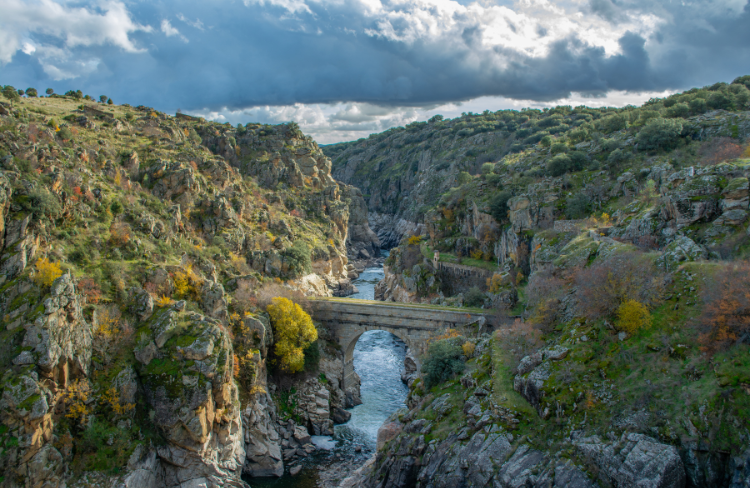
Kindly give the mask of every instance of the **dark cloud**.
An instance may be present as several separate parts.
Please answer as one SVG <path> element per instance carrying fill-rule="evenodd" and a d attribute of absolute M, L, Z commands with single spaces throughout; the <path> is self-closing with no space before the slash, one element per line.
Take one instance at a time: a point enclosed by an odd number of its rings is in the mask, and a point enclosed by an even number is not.
<path fill-rule="evenodd" d="M 533 55 L 510 42 L 488 47 L 482 18 L 472 20 L 465 12 L 451 19 L 459 27 L 421 31 L 417 29 L 428 22 L 413 12 L 390 12 L 388 16 L 371 15 L 356 2 L 307 2 L 308 10 L 287 8 L 278 0 L 275 5 L 235 2 L 128 3 L 128 8 L 134 24 L 153 28 L 128 31 L 134 49 L 126 50 L 110 42 L 65 46 L 64 40 L 33 32 L 23 34 L 39 46 L 31 56 L 18 51 L 2 69 L 2 83 L 43 88 L 54 86 L 58 92 L 79 88 L 94 96 L 105 93 L 118 102 L 142 103 L 165 110 L 238 109 L 252 106 L 303 103 L 366 102 L 387 106 L 414 106 L 492 96 L 543 101 L 556 100 L 577 92 L 597 97 L 612 90 L 639 91 L 678 89 L 730 79 L 750 71 L 750 5 L 740 9 L 719 8 L 713 3 L 679 5 L 639 2 L 616 4 L 609 0 L 589 0 L 590 15 L 618 27 L 650 13 L 655 26 L 649 31 L 623 30 L 616 41 L 620 51 L 613 55 L 577 31 L 556 38 L 557 19 L 532 19 L 531 33 L 552 41 L 544 55 Z M 54 81 L 50 65 L 64 73 L 85 66 L 96 68 L 82 76 Z M 40 56 L 46 45 L 65 50 L 66 60 Z M 524 36 L 523 19 L 508 19 L 509 35 Z M 373 114 L 341 113 L 341 120 L 366 122 Z M 710 14 L 697 17 L 701 5 Z"/>
<path fill-rule="evenodd" d="M 589 5 L 591 12 L 612 23 L 617 23 L 627 18 L 611 0 L 589 0 Z"/>

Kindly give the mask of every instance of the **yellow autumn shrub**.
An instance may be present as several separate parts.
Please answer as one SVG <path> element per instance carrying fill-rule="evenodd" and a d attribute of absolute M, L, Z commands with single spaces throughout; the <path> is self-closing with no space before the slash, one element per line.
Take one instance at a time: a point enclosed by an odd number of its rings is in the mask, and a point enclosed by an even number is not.
<path fill-rule="evenodd" d="M 59 265 L 50 261 L 47 257 L 37 260 L 35 265 L 36 273 L 33 279 L 37 285 L 46 287 L 51 286 L 52 283 L 63 274 L 63 272 Z"/>
<path fill-rule="evenodd" d="M 462 350 L 464 354 L 467 358 L 469 358 L 473 357 L 476 345 L 472 342 L 468 341 L 462 345 Z"/>
<path fill-rule="evenodd" d="M 103 400 L 105 404 L 109 405 L 113 412 L 118 415 L 123 415 L 129 412 L 135 408 L 135 404 L 124 403 L 126 404 L 121 403 L 117 389 L 114 387 L 107 389 L 102 396 L 102 400 Z"/>
<path fill-rule="evenodd" d="M 651 315 L 645 305 L 635 300 L 627 300 L 620 305 L 617 311 L 617 328 L 628 333 L 629 335 L 633 335 L 639 330 L 647 328 L 651 325 Z"/>
<path fill-rule="evenodd" d="M 267 308 L 273 326 L 275 342 L 274 352 L 280 362 L 279 364 L 282 370 L 289 373 L 295 373 L 301 371 L 304 366 L 304 349 L 317 340 L 318 334 L 310 316 L 297 304 L 287 298 L 275 297 Z"/>
<path fill-rule="evenodd" d="M 504 283 L 503 282 L 503 275 L 496 273 L 491 277 L 486 280 L 486 284 L 489 292 L 494 294 L 499 292 L 502 288 Z"/>
<path fill-rule="evenodd" d="M 91 391 L 90 385 L 86 379 L 73 381 L 68 387 L 64 395 L 67 405 L 67 410 L 66 417 L 78 421 L 81 425 L 85 424 L 88 416 L 91 412 L 88 401 Z"/>

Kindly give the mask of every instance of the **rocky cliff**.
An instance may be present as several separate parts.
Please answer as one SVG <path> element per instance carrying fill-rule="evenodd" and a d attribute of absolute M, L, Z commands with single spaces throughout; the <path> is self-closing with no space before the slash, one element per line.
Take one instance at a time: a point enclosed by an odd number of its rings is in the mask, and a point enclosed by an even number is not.
<path fill-rule="evenodd" d="M 400 235 L 387 263 L 386 279 L 377 286 L 380 299 L 483 307 L 495 310 L 506 325 L 485 336 L 457 337 L 449 332 L 420 360 L 424 370 L 410 381 L 409 405 L 380 430 L 378 455 L 343 485 L 376 487 L 501 486 L 747 486 L 750 428 L 747 366 L 750 338 L 744 324 L 750 235 L 747 180 L 750 161 L 750 78 L 652 100 L 643 106 L 600 110 L 578 107 L 471 114 L 449 121 L 438 118 L 325 149 L 334 160 L 334 174 L 360 187 L 372 213 L 412 222 L 411 230 Z"/>
<path fill-rule="evenodd" d="M 230 127 L 182 115 L 171 117 L 146 107 L 106 106 L 85 100 L 56 96 L 24 99 L 13 107 L 3 105 L 0 123 L 0 312 L 3 322 L 0 356 L 3 374 L 0 389 L 0 486 L 106 486 L 129 487 L 246 486 L 240 476 L 282 475 L 284 467 L 313 452 L 309 435 L 330 432 L 334 422 L 343 422 L 359 392 L 340 390 L 343 360 L 322 329 L 311 366 L 299 375 L 284 375 L 268 364 L 274 361 L 274 330 L 264 307 L 275 296 L 288 296 L 303 304 L 305 294 L 331 295 L 349 286 L 356 269 L 348 260 L 347 251 L 355 258 L 375 256 L 379 249 L 377 237 L 367 226 L 367 211 L 359 191 L 332 180 L 329 159 L 295 125 Z"/>

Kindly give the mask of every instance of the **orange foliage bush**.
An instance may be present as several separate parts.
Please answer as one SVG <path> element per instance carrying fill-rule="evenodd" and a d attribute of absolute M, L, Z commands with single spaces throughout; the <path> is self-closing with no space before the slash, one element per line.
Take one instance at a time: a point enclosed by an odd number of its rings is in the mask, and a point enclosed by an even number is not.
<path fill-rule="evenodd" d="M 578 289 L 578 300 L 581 314 L 592 319 L 614 314 L 620 305 L 627 300 L 636 300 L 650 309 L 661 300 L 664 286 L 664 276 L 648 257 L 636 252 L 631 252 L 617 255 L 604 260 L 595 262 L 592 266 L 578 270 L 575 276 L 575 283 Z"/>
<path fill-rule="evenodd" d="M 699 151 L 703 165 L 714 165 L 726 160 L 734 159 L 739 157 L 743 154 L 743 149 L 735 140 L 728 137 L 719 137 L 706 142 L 702 146 Z"/>
<path fill-rule="evenodd" d="M 127 223 L 119 222 L 113 224 L 110 228 L 110 237 L 109 241 L 113 246 L 118 247 L 125 245 L 130 240 L 131 234 L 131 228 Z"/>
<path fill-rule="evenodd" d="M 713 286 L 706 286 L 703 291 L 704 307 L 699 320 L 703 328 L 703 333 L 698 337 L 704 351 L 712 353 L 729 347 L 734 343 L 750 341 L 750 262 L 743 261 L 738 263 L 728 265 L 715 275 Z"/>
<path fill-rule="evenodd" d="M 543 344 L 541 339 L 542 333 L 531 322 L 524 322 L 520 319 L 516 319 L 511 326 L 502 328 L 495 332 L 495 338 L 500 344 L 502 348 L 511 353 L 514 360 L 518 361 L 538 348 Z"/>
<path fill-rule="evenodd" d="M 77 287 L 79 292 L 86 298 L 87 302 L 93 304 L 97 304 L 101 300 L 102 294 L 101 290 L 93 279 L 88 277 L 82 279 L 78 281 Z"/>

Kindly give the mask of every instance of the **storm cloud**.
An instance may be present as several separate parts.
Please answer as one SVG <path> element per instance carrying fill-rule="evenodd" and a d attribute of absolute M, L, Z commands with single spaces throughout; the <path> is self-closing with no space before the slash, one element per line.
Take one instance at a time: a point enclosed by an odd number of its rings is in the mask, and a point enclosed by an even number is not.
<path fill-rule="evenodd" d="M 163 110 L 223 114 L 227 120 L 264 110 L 302 117 L 301 105 L 327 104 L 334 108 L 323 110 L 330 123 L 362 125 L 384 120 L 397 111 L 401 119 L 416 116 L 432 107 L 485 97 L 544 103 L 578 96 L 603 97 L 613 92 L 637 93 L 684 89 L 747 74 L 750 58 L 750 7 L 748 0 L 696 0 L 689 2 L 650 2 L 638 0 L 572 0 L 560 2 L 529 0 L 510 2 L 435 0 L 246 0 L 133 2 L 106 1 L 0 0 L 0 83 L 58 90 L 79 89 L 94 96 L 106 93 L 117 102 L 144 104 Z"/>

